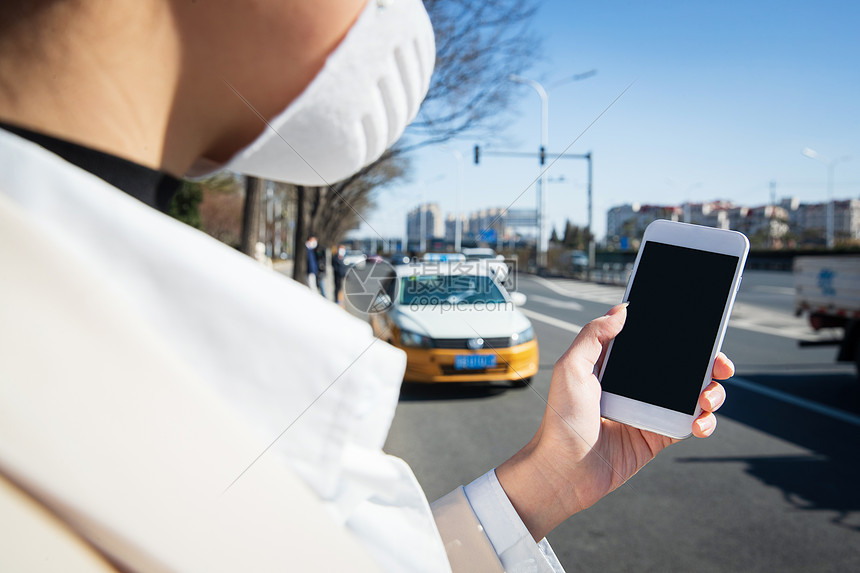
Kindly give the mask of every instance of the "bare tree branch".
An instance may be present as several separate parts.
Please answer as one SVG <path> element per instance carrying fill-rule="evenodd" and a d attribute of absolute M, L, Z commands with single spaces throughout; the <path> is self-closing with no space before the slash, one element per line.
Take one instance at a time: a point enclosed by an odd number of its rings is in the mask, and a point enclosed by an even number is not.
<path fill-rule="evenodd" d="M 428 93 L 415 120 L 399 143 L 374 163 L 352 176 L 329 187 L 305 189 L 304 228 L 308 234 L 315 234 L 322 245 L 331 245 L 341 241 L 348 231 L 359 226 L 373 207 L 373 196 L 377 189 L 403 179 L 409 170 L 407 155 L 419 148 L 442 143 L 466 134 L 486 136 L 496 127 L 499 119 L 509 106 L 515 86 L 508 78 L 510 74 L 520 74 L 533 64 L 540 47 L 531 27 L 537 0 L 423 0 L 434 27 L 436 43 L 436 64 Z M 307 237 L 296 237 L 303 242 Z"/>

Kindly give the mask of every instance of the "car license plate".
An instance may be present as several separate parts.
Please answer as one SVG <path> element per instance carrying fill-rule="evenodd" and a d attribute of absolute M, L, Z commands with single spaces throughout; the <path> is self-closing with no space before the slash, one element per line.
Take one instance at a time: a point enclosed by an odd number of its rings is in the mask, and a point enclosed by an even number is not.
<path fill-rule="evenodd" d="M 454 368 L 458 370 L 470 370 L 490 368 L 495 367 L 497 363 L 495 354 L 482 354 L 478 355 L 459 355 L 455 356 Z"/>

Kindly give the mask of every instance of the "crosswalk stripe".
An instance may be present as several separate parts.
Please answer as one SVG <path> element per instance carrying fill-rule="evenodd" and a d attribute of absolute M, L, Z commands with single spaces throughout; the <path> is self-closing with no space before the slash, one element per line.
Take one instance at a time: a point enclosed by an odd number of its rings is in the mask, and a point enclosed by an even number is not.
<path fill-rule="evenodd" d="M 813 331 L 806 321 L 801 318 L 755 308 L 748 304 L 736 304 L 729 327 L 796 340 L 815 341 L 825 340 L 833 337 L 833 333 L 826 331 Z M 599 285 L 568 279 L 549 279 L 534 276 L 529 278 L 558 294 L 569 298 L 607 304 L 616 304 L 622 300 L 625 288 L 619 286 Z"/>
<path fill-rule="evenodd" d="M 569 331 L 577 334 L 581 331 L 582 327 L 573 323 L 567 322 L 554 317 L 525 308 L 518 309 L 525 315 L 531 319 L 546 323 L 561 329 Z"/>

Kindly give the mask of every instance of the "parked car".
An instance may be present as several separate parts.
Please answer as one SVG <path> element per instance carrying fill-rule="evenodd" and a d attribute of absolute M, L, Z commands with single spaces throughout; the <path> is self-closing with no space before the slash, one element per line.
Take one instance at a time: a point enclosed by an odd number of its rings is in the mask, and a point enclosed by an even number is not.
<path fill-rule="evenodd" d="M 347 250 L 344 256 L 343 262 L 346 266 L 350 266 L 364 261 L 368 258 L 362 251 L 358 250 Z"/>
<path fill-rule="evenodd" d="M 405 253 L 399 251 L 389 256 L 388 261 L 390 264 L 395 265 L 407 264 L 411 261 L 411 257 L 406 253 Z"/>
<path fill-rule="evenodd" d="M 572 269 L 576 271 L 583 270 L 587 269 L 589 265 L 589 258 L 587 252 L 577 250 L 572 252 L 570 257 Z"/>
<path fill-rule="evenodd" d="M 504 256 L 496 253 L 492 248 L 477 247 L 475 248 L 464 248 L 461 250 L 467 261 L 485 261 L 488 266 L 497 276 L 500 282 L 504 282 L 507 278 L 511 271 L 510 267 Z"/>
<path fill-rule="evenodd" d="M 508 293 L 486 262 L 462 262 L 420 262 L 396 267 L 396 279 L 392 287 L 392 303 L 385 312 L 371 315 L 370 320 L 377 336 L 404 350 L 407 356 L 405 380 L 416 382 L 467 382 L 505 380 L 524 386 L 538 370 L 539 354 L 533 327 L 528 318 L 515 307 L 526 300 L 521 293 Z"/>

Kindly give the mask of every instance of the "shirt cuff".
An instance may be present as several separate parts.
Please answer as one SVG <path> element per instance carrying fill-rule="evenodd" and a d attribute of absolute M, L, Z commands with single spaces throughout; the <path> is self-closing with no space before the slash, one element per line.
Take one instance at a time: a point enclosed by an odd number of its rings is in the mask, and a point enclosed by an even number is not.
<path fill-rule="evenodd" d="M 496 477 L 495 470 L 491 470 L 468 485 L 464 489 L 467 499 L 506 571 L 533 571 L 541 573 L 563 573 L 563 569 L 548 542 L 544 539 L 536 543 L 514 508 Z"/>

